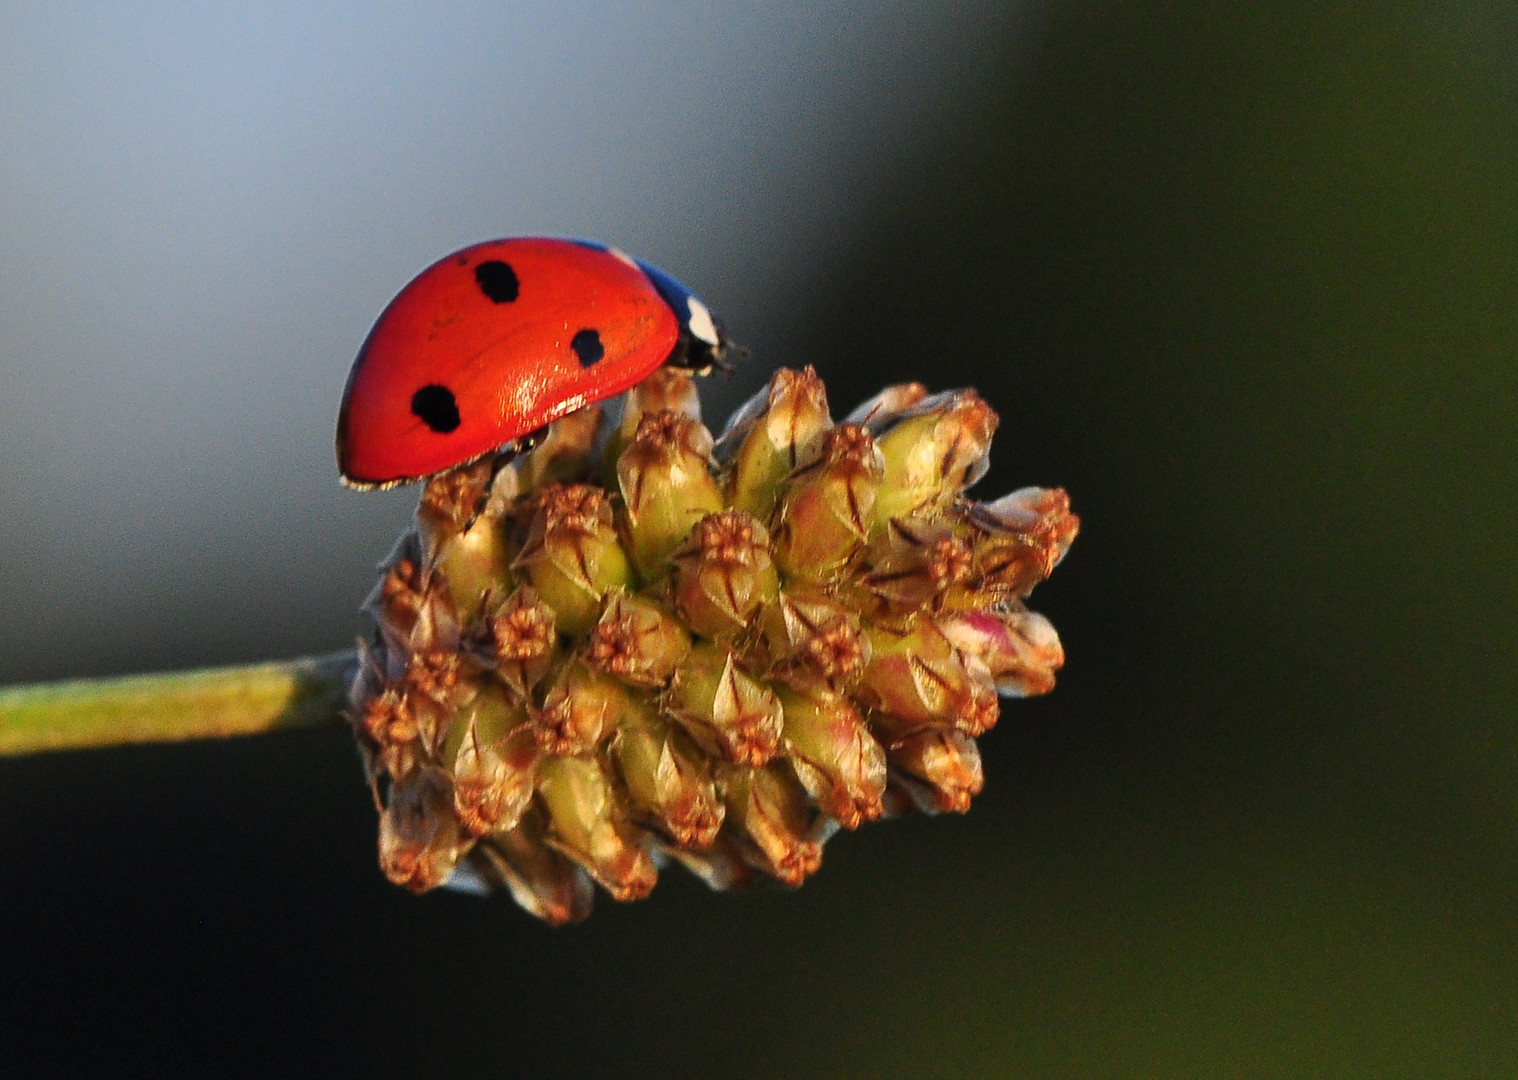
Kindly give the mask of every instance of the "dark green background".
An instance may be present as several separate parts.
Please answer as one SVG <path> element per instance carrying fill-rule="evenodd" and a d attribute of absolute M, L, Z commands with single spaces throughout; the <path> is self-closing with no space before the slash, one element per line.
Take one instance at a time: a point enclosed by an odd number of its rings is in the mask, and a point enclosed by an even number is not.
<path fill-rule="evenodd" d="M 716 897 L 672 870 L 647 903 L 599 906 L 586 926 L 550 932 L 511 906 L 444 894 L 418 900 L 385 885 L 373 865 L 373 818 L 343 734 L 300 734 L 234 744 L 48 757 L 0 765 L 5 1053 L 39 1071 L 256 1072 L 561 1076 L 1497 1076 L 1518 1074 L 1518 702 L 1514 521 L 1518 521 L 1518 15 L 1500 4 L 1268 5 L 1175 4 L 1060 5 L 907 159 L 896 163 L 831 285 L 783 313 L 760 313 L 768 344 L 758 363 L 817 364 L 839 413 L 889 380 L 976 385 L 1003 415 L 986 496 L 1029 483 L 1067 486 L 1085 525 L 1070 557 L 1033 599 L 1061 631 L 1070 662 L 1051 698 L 1010 704 L 983 742 L 988 787 L 968 817 L 886 822 L 833 841 L 821 874 L 799 891 Z"/>

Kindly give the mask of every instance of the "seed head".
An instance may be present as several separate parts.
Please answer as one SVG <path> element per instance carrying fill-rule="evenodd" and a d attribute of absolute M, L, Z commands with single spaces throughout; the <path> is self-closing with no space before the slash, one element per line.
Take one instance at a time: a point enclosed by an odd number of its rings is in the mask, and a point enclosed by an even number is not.
<path fill-rule="evenodd" d="M 1079 527 L 1062 490 L 1029 488 L 981 505 L 963 494 L 985 471 L 996 415 L 972 390 L 930 395 L 917 383 L 890 387 L 835 425 L 815 371 L 781 371 L 712 439 L 689 373 L 663 368 L 615 404 L 567 415 L 513 457 L 483 458 L 427 482 L 413 527 L 397 542 L 364 609 L 376 624 L 349 692 L 350 716 L 379 814 L 380 866 L 393 881 L 417 892 L 443 884 L 507 891 L 529 912 L 555 925 L 586 917 L 597 885 L 619 900 L 645 896 L 663 864 L 674 861 L 721 890 L 765 878 L 796 886 L 819 868 L 824 842 L 837 831 L 907 811 L 965 811 L 984 783 L 976 739 L 996 723 L 1002 698 L 1047 692 L 1065 658 L 1052 626 L 1023 602 L 1064 556 Z"/>

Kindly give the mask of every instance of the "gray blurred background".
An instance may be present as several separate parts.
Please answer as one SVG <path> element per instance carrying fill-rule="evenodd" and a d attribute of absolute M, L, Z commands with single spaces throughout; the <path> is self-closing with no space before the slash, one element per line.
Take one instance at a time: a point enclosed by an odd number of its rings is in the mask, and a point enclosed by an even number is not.
<path fill-rule="evenodd" d="M 646 903 L 599 906 L 585 926 L 550 932 L 507 903 L 395 891 L 373 865 L 374 819 L 342 732 L 0 761 L 0 1037 L 20 1074 L 823 1076 L 1497 1076 L 1518 1073 L 1518 17 L 1500 3 L 1279 4 L 813 4 L 260 7 L 234 14 L 192 6 L 5 4 L 0 31 L 0 683 L 226 663 L 342 648 L 362 628 L 355 610 L 415 497 L 339 488 L 330 446 L 337 402 L 352 354 L 388 297 L 434 257 L 482 237 L 538 232 L 594 236 L 656 262 L 696 287 L 754 356 L 733 378 L 708 380 L 708 410 L 719 417 L 779 364 L 817 364 L 840 413 L 890 380 L 978 386 L 1004 418 L 984 496 L 1032 483 L 1067 486 L 1086 525 L 1069 559 L 1033 599 L 1061 630 L 1071 661 L 1052 697 L 1010 705 L 983 744 L 989 785 L 969 816 L 880 823 L 832 842 L 821 874 L 799 891 L 718 897 L 672 870 Z"/>

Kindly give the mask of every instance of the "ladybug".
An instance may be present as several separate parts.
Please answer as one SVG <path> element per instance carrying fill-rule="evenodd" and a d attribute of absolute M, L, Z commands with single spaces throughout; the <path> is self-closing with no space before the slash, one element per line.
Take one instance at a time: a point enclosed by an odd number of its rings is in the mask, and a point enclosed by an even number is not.
<path fill-rule="evenodd" d="M 507 238 L 479 243 L 452 253 L 421 272 L 385 308 L 359 352 L 348 377 L 338 418 L 336 449 L 343 482 L 360 489 L 387 488 L 432 475 L 512 444 L 572 411 L 627 390 L 666 362 L 702 371 L 721 366 L 732 346 L 720 323 L 690 289 L 658 268 L 607 246 L 583 240 L 548 238 Z"/>

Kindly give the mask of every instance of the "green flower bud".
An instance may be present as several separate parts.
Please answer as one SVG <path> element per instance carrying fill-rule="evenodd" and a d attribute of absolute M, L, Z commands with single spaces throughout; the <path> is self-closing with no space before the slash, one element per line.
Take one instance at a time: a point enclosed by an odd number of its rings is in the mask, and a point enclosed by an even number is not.
<path fill-rule="evenodd" d="M 822 684 L 841 691 L 856 682 L 871 657 L 869 641 L 862 632 L 857 611 L 827 594 L 800 586 L 781 591 L 774 603 L 766 606 L 759 620 L 759 627 L 770 658 L 772 675 L 783 678 L 795 685 Z"/>
<path fill-rule="evenodd" d="M 680 615 L 695 633 L 709 638 L 730 637 L 744 631 L 757 608 L 777 595 L 778 578 L 769 553 L 769 532 L 749 514 L 741 511 L 728 511 L 703 518 L 686 542 L 673 552 L 670 558 L 676 569 L 674 601 Z"/>
<path fill-rule="evenodd" d="M 631 443 L 617 461 L 617 477 L 623 500 L 624 530 L 630 545 L 633 562 L 646 581 L 659 577 L 667 568 L 666 560 L 704 516 L 723 509 L 722 494 L 710 471 L 711 435 L 702 425 L 684 414 L 667 410 L 644 416 Z"/>
<path fill-rule="evenodd" d="M 975 558 L 971 543 L 948 522 L 911 518 L 894 518 L 871 546 L 871 571 L 862 578 L 865 587 L 883 599 L 895 610 L 912 611 L 932 604 L 956 586 L 962 586 L 971 580 L 975 569 Z"/>
<path fill-rule="evenodd" d="M 882 457 L 866 430 L 852 424 L 832 428 L 823 438 L 820 457 L 790 475 L 782 497 L 774 539 L 774 558 L 785 579 L 824 583 L 838 579 L 855 561 L 864 548 L 871 513 L 882 478 Z"/>
<path fill-rule="evenodd" d="M 679 728 L 651 713 L 620 726 L 610 743 L 611 755 L 632 804 L 647 816 L 681 848 L 708 848 L 715 840 L 725 812 L 715 789 L 710 762 Z"/>
<path fill-rule="evenodd" d="M 988 467 L 990 442 L 998 421 L 995 413 L 973 390 L 962 390 L 927 397 L 903 414 L 896 424 L 879 436 L 879 448 L 885 464 L 885 475 L 870 520 L 872 534 L 881 532 L 894 517 L 930 516 L 947 508 L 964 490 L 980 478 Z"/>
<path fill-rule="evenodd" d="M 928 392 L 922 384 L 914 382 L 889 386 L 854 409 L 843 422 L 863 426 L 873 435 L 877 436 L 894 425 L 906 411 L 913 408 L 928 397 Z"/>
<path fill-rule="evenodd" d="M 743 856 L 758 868 L 784 884 L 796 886 L 820 867 L 822 843 L 813 835 L 813 814 L 805 791 L 787 766 L 777 763 L 764 768 L 737 768 L 726 774 L 723 787 L 728 819 L 737 831 Z"/>
<path fill-rule="evenodd" d="M 699 423 L 701 416 L 700 398 L 691 371 L 676 367 L 661 367 L 625 394 L 620 419 L 610 433 L 601 457 L 608 467 L 601 479 L 609 489 L 617 486 L 616 464 L 633 439 L 644 417 L 668 411 L 686 416 Z"/>
<path fill-rule="evenodd" d="M 477 837 L 514 827 L 529 804 L 534 790 L 535 770 L 540 754 L 525 706 L 508 698 L 505 690 L 497 684 L 489 684 L 478 693 L 458 725 L 457 747 L 445 747 L 442 758 L 452 760 L 454 810 L 464 834 Z"/>
<path fill-rule="evenodd" d="M 995 724 L 999 710 L 995 688 L 984 668 L 971 669 L 933 620 L 916 616 L 900 625 L 876 625 L 865 631 L 871 643 L 872 657 L 862 676 L 859 691 L 862 701 L 885 716 L 872 719 L 892 739 L 924 728 L 951 725 L 977 736 Z"/>
<path fill-rule="evenodd" d="M 733 415 L 716 447 L 720 461 L 731 462 L 727 488 L 730 504 L 761 521 L 768 521 L 775 509 L 784 479 L 816 455 L 822 435 L 832 426 L 824 386 L 811 366 L 799 372 L 786 369 L 777 370 L 767 386 Z"/>
<path fill-rule="evenodd" d="M 562 755 L 587 754 L 627 716 L 638 708 L 636 697 L 616 679 L 593 667 L 577 656 L 565 664 L 545 693 L 542 707 L 533 712 L 533 727 L 538 744 L 546 753 Z"/>
<path fill-rule="evenodd" d="M 722 755 L 729 762 L 758 766 L 768 762 L 779 749 L 782 721 L 781 705 L 773 692 L 741 670 L 726 647 L 698 642 L 674 676 L 664 700 L 664 708 L 678 720 L 709 753 Z"/>
<path fill-rule="evenodd" d="M 776 689 L 784 710 L 783 732 L 790 762 L 804 788 L 822 810 L 850 830 L 882 815 L 887 772 L 885 754 L 845 695 L 820 687 L 813 687 L 802 693 L 786 687 Z"/>
<path fill-rule="evenodd" d="M 656 883 L 657 871 L 639 830 L 625 821 L 612 782 L 595 760 L 569 757 L 550 757 L 540 765 L 538 791 L 549 819 L 550 835 L 558 848 L 585 868 L 590 875 L 619 901 L 645 896 Z"/>
<path fill-rule="evenodd" d="M 616 591 L 609 595 L 600 619 L 590 633 L 587 656 L 592 665 L 632 686 L 652 689 L 666 684 L 690 650 L 692 637 L 678 621 L 653 600 Z"/>
<path fill-rule="evenodd" d="M 1068 496 L 1060 489 L 1026 488 L 991 503 L 972 507 L 966 516 L 976 531 L 974 546 L 979 591 L 1002 596 L 1025 597 L 1037 583 L 1045 579 L 1061 561 L 1079 529 L 1079 519 L 1070 513 Z M 976 609 L 982 606 L 974 597 L 953 606 Z"/>
<path fill-rule="evenodd" d="M 519 474 L 518 484 L 522 490 L 540 490 L 556 484 L 570 484 L 582 477 L 592 467 L 596 440 L 602 422 L 602 410 L 598 404 L 592 404 L 566 415 L 553 423 L 536 443 L 516 459 L 515 466 Z"/>
<path fill-rule="evenodd" d="M 631 581 L 631 568 L 617 537 L 609 498 L 604 490 L 587 485 L 551 486 L 540 493 L 525 545 L 512 567 L 525 576 L 537 591 L 543 603 L 553 610 L 558 631 L 574 635 L 583 634 L 598 620 L 603 596 L 613 588 L 625 587 Z"/>

